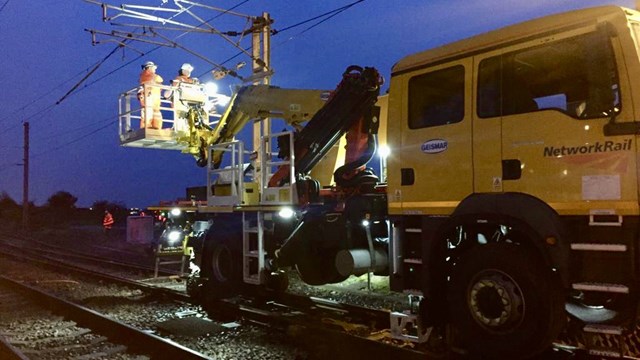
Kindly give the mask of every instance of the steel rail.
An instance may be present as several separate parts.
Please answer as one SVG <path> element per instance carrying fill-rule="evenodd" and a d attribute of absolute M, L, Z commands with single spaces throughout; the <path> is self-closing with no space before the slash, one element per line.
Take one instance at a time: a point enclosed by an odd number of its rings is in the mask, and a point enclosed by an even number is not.
<path fill-rule="evenodd" d="M 97 261 L 116 266 L 127 267 L 133 269 L 144 271 L 154 272 L 155 268 L 151 266 L 147 266 L 123 261 L 118 261 L 73 250 L 74 249 L 67 249 L 41 241 L 13 235 L 0 234 L 0 241 L 5 245 L 13 247 L 20 247 L 17 245 L 8 243 L 3 241 L 2 237 L 11 237 L 18 240 L 28 241 L 50 249 L 47 250 L 43 249 L 41 250 L 54 254 L 89 261 Z M 165 269 L 159 269 L 159 273 L 170 275 L 175 275 L 179 272 Z M 116 252 L 122 252 L 121 250 L 113 248 L 112 250 Z M 22 250 L 26 250 L 23 247 Z"/>
<path fill-rule="evenodd" d="M 357 349 L 363 354 L 373 354 L 371 358 L 426 359 L 440 359 L 444 357 L 454 359 L 467 359 L 467 356 L 452 353 L 444 354 L 418 351 L 385 344 L 379 341 L 337 330 L 332 326 L 310 319 L 321 318 L 325 314 L 335 313 L 339 318 L 350 322 L 356 319 L 357 323 L 372 325 L 377 329 L 389 329 L 389 316 L 387 311 L 370 309 L 326 299 L 282 293 L 255 291 L 253 295 L 261 300 L 261 304 L 253 303 L 249 305 L 247 301 L 235 299 L 218 299 L 215 305 L 224 317 L 242 318 L 253 323 L 284 329 L 293 327 L 308 331 L 335 345 L 336 349 L 342 348 Z M 148 292 L 199 305 L 198 301 L 183 293 L 107 274 L 47 257 L 43 259 L 38 255 L 8 253 L 0 250 L 0 254 L 25 259 L 51 268 L 69 270 Z M 548 351 L 541 355 L 540 359 L 568 359 L 562 353 L 570 352 L 585 359 L 597 359 L 582 349 L 560 347 L 556 345 L 556 351 Z M 276 307 L 284 307 L 279 310 L 268 310 L 269 303 Z M 623 357 L 627 359 L 640 359 L 632 357 Z"/>
<path fill-rule="evenodd" d="M 23 253 L 19 254 L 13 253 L 8 253 L 0 248 L 0 254 L 10 257 L 27 260 L 32 263 L 58 270 L 69 270 L 79 274 L 104 280 L 121 285 L 130 287 L 158 295 L 168 296 L 176 300 L 182 301 L 190 303 L 194 303 L 193 299 L 186 294 L 169 289 L 151 285 L 137 281 L 103 273 L 98 271 L 67 263 L 59 260 L 46 257 L 30 256 Z"/>
<path fill-rule="evenodd" d="M 251 322 L 283 329 L 293 327 L 302 328 L 322 338 L 329 338 L 341 346 L 357 348 L 364 352 L 373 351 L 372 354 L 389 354 L 389 358 L 416 359 L 425 359 L 425 353 L 389 345 L 364 337 L 353 335 L 317 321 L 310 321 L 310 318 L 325 318 L 329 316 L 318 316 L 319 312 L 329 313 L 333 307 L 338 312 L 340 318 L 345 319 L 350 317 L 352 313 L 358 312 L 356 306 L 346 306 L 329 300 L 311 299 L 296 295 L 287 294 L 284 300 L 274 293 L 272 297 L 260 297 L 263 304 L 272 301 L 289 307 L 291 311 L 298 311 L 297 315 L 292 315 L 287 311 L 279 311 L 265 310 L 263 306 L 254 303 L 250 305 L 245 301 L 236 299 L 221 299 L 216 301 L 215 305 L 222 316 L 227 317 L 242 318 Z M 127 286 L 156 294 L 162 294 L 174 299 L 196 304 L 198 303 L 187 294 L 126 279 L 73 265 L 54 259 L 48 258 L 44 259 L 24 254 L 9 254 L 0 250 L 5 255 L 26 259 L 33 263 L 57 269 L 70 270 L 87 276 L 99 278 L 122 285 Z M 322 309 L 314 309 L 319 303 L 323 305 Z"/>
<path fill-rule="evenodd" d="M 116 341 L 125 344 L 133 350 L 148 354 L 155 358 L 194 359 L 211 359 L 206 356 L 174 342 L 145 332 L 123 323 L 107 317 L 95 311 L 73 303 L 4 276 L 0 274 L 0 282 L 16 290 L 27 294 L 35 302 L 55 313 L 61 314 L 81 325 L 95 330 Z"/>
<path fill-rule="evenodd" d="M 29 358 L 24 355 L 21 351 L 12 345 L 2 336 L 0 336 L 0 359 L 11 360 L 29 360 Z"/>

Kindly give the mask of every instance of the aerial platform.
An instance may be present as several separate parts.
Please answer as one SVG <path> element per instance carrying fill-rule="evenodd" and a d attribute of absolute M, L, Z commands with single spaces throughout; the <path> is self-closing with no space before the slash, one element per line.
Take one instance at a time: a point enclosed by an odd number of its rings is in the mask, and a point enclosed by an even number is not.
<path fill-rule="evenodd" d="M 204 110 L 208 116 L 202 122 L 207 126 L 214 126 L 217 122 L 221 115 L 216 112 L 216 106 L 221 104 L 221 95 L 215 94 L 207 95 L 204 85 L 196 84 L 186 84 L 182 83 L 177 86 L 157 85 L 144 85 L 129 90 L 119 95 L 119 138 L 121 146 L 141 148 L 173 150 L 185 150 L 188 146 L 186 142 L 177 140 L 180 138 L 184 139 L 189 134 L 189 126 L 186 119 L 186 115 L 189 107 L 196 106 Z M 140 98 L 141 94 L 153 94 L 160 103 L 159 109 L 162 117 L 160 124 L 153 124 L 158 128 L 152 128 L 142 120 L 144 116 L 144 111 L 153 112 L 153 106 L 149 106 L 154 100 L 148 97 L 146 110 L 142 105 Z"/>
<path fill-rule="evenodd" d="M 122 146 L 144 148 L 155 149 L 178 150 L 182 150 L 186 147 L 184 143 L 178 143 L 176 140 L 176 131 L 172 128 L 159 129 L 145 128 L 141 128 L 143 129 L 131 130 L 120 134 L 120 142 Z"/>

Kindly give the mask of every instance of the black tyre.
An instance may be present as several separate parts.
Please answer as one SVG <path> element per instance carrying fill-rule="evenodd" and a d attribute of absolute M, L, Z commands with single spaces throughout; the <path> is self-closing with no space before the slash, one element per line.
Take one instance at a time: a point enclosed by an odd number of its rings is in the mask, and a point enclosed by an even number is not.
<path fill-rule="evenodd" d="M 217 299 L 231 297 L 236 295 L 240 292 L 243 283 L 242 278 L 242 235 L 240 231 L 235 230 L 229 226 L 213 228 L 208 232 L 205 242 L 201 270 L 201 276 L 205 278 L 204 291 L 203 295 L 210 299 Z M 242 229 L 240 225 L 235 229 Z"/>
<path fill-rule="evenodd" d="M 461 339 L 462 345 L 467 347 L 473 352 L 493 359 L 518 359 L 531 357 L 549 347 L 551 343 L 559 334 L 565 322 L 563 291 L 559 279 L 541 260 L 535 252 L 522 246 L 511 243 L 502 242 L 476 246 L 457 261 L 452 273 L 449 291 L 449 316 Z"/>

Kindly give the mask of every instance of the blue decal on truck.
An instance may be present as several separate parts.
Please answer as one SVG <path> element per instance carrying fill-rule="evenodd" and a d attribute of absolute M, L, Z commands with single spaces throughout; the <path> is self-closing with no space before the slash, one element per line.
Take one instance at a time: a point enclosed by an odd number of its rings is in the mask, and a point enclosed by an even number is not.
<path fill-rule="evenodd" d="M 422 144 L 421 148 L 422 152 L 429 154 L 433 154 L 442 152 L 446 150 L 448 146 L 448 142 L 446 140 L 442 139 L 434 139 L 426 141 Z"/>

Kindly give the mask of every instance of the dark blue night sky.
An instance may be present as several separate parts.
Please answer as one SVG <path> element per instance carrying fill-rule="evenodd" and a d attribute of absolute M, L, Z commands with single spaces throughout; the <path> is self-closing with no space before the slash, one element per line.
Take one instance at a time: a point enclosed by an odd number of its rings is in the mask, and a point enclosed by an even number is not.
<path fill-rule="evenodd" d="M 114 72 L 119 67 L 137 57 L 138 53 L 130 49 L 120 50 L 112 56 L 73 94 L 59 104 L 54 104 L 99 61 L 114 49 L 114 44 L 91 45 L 91 35 L 83 30 L 89 28 L 110 31 L 114 28 L 102 22 L 100 7 L 81 0 L 0 0 L 0 65 L 3 87 L 0 98 L 0 192 L 5 191 L 19 203 L 22 198 L 22 168 L 23 120 L 31 124 L 31 175 L 30 200 L 40 205 L 56 191 L 65 190 L 79 198 L 78 206 L 88 206 L 97 200 L 121 201 L 129 206 L 141 207 L 183 196 L 185 187 L 206 184 L 205 171 L 196 166 L 192 158 L 177 152 L 123 148 L 118 145 L 116 116 L 118 94 L 136 86 L 141 64 L 148 59 L 159 65 L 157 72 L 168 82 L 183 62 L 191 62 L 195 67 L 194 75 L 202 75 L 212 66 L 180 49 L 162 48 Z M 306 31 L 312 22 L 282 32 L 272 38 L 272 66 L 276 73 L 271 83 L 282 87 L 334 89 L 347 65 L 376 66 L 387 80 L 392 65 L 403 56 L 507 25 L 545 15 L 572 9 L 608 4 L 635 7 L 634 0 L 482 0 L 366 0 Z M 268 11 L 274 20 L 273 29 L 281 29 L 354 2 L 349 0 L 298 1 L 266 0 L 200 0 L 200 2 L 227 9 L 240 4 L 234 11 L 250 15 L 259 15 Z M 214 35 L 188 34 L 178 41 L 217 62 L 221 62 L 239 52 Z M 220 31 L 241 30 L 243 22 L 226 15 L 211 23 Z M 116 2 L 104 0 L 112 5 L 129 4 L 159 6 L 163 0 L 136 0 Z M 218 87 L 228 95 L 233 78 L 225 78 Z M 154 46 L 137 43 L 136 48 L 148 53 Z M 215 12 L 201 12 L 206 19 L 215 16 Z M 199 77 L 205 82 L 213 79 L 209 73 Z M 249 58 L 238 57 L 235 61 L 251 62 Z M 172 38 L 182 33 L 172 32 Z"/>

